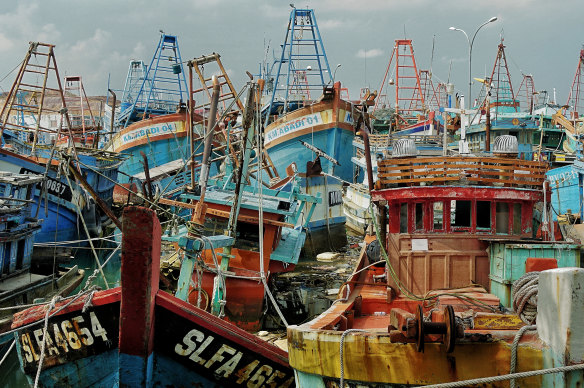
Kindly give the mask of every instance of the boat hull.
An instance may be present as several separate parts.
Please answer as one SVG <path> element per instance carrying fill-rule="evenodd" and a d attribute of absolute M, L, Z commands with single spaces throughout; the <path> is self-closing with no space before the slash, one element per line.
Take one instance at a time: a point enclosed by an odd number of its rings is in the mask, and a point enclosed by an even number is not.
<path fill-rule="evenodd" d="M 34 307 L 18 314 L 12 326 L 16 331 L 16 342 L 21 367 L 32 383 L 39 367 L 42 342 L 46 343 L 44 362 L 41 366 L 40 386 L 48 387 L 67 386 L 89 387 L 94 386 L 221 386 L 228 387 L 237 385 L 290 387 L 294 381 L 293 372 L 288 366 L 286 352 L 233 325 L 158 289 L 159 279 L 161 226 L 153 210 L 141 208 L 125 208 L 123 220 L 122 267 L 121 284 L 125 287 L 101 291 L 84 296 L 66 306 L 58 305 L 64 308 L 49 318 L 46 342 L 43 336 L 45 306 Z M 89 299 L 90 305 L 84 308 Z"/>
<path fill-rule="evenodd" d="M 40 198 L 42 191 L 40 182 L 34 192 L 31 214 L 35 216 L 38 212 L 38 218 L 43 219 L 42 228 L 35 238 L 35 243 L 71 241 L 85 238 L 85 233 L 78 228 L 78 209 L 89 211 L 86 200 L 80 193 L 80 189 L 75 182 L 71 182 L 73 189 L 72 191 L 66 179 L 62 174 L 59 178 L 54 171 L 50 169 L 47 176 L 47 197 Z M 44 175 L 46 167 L 30 159 L 5 150 L 0 150 L 0 170 L 22 174 L 33 174 Z"/>
<path fill-rule="evenodd" d="M 191 177 L 191 170 L 185 167 L 191 155 L 191 147 L 187 131 L 186 117 L 184 113 L 175 113 L 138 121 L 123 129 L 115 135 L 107 146 L 108 150 L 118 152 L 128 157 L 121 165 L 119 182 L 127 186 L 133 183 L 141 184 L 146 181 L 144 161 L 144 155 L 148 161 L 149 176 L 154 186 L 153 191 L 158 190 L 168 192 L 190 183 Z M 194 142 L 195 150 L 195 161 L 200 165 L 203 144 L 200 140 Z M 210 173 L 211 177 L 218 173 L 218 163 L 212 163 Z M 202 134 L 202 128 L 200 124 L 195 124 L 195 136 Z M 122 194 L 127 194 L 124 190 Z"/>
<path fill-rule="evenodd" d="M 345 182 L 353 182 L 353 167 L 347 152 L 352 149 L 352 141 L 354 137 L 354 131 L 351 104 L 339 98 L 339 90 L 335 90 L 335 96 L 331 99 L 322 101 L 309 106 L 298 109 L 278 119 L 266 127 L 264 134 L 264 146 L 278 173 L 282 176 L 290 164 L 295 164 L 301 176 L 305 173 L 302 183 L 302 191 L 314 196 L 315 189 L 324 194 L 325 199 L 322 204 L 318 205 L 308 227 L 311 230 L 333 224 L 342 223 L 346 220 L 341 210 L 342 196 L 341 185 Z M 316 147 L 330 158 L 335 159 L 336 163 L 317 153 L 308 147 Z M 311 168 L 307 164 L 320 163 L 320 168 Z M 333 196 L 333 205 L 329 205 L 326 199 Z M 334 206 L 338 207 L 336 213 L 329 209 Z"/>

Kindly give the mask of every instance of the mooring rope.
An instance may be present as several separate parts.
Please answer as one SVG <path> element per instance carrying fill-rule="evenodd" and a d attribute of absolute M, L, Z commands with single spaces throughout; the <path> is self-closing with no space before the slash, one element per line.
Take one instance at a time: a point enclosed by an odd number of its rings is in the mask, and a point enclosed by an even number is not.
<path fill-rule="evenodd" d="M 359 329 L 348 329 L 343 332 L 340 339 L 339 358 L 340 356 L 340 375 L 339 386 L 340 388 L 344 388 L 344 350 L 343 352 L 344 347 L 344 343 L 345 337 L 347 334 L 359 332 L 365 332 L 365 330 Z"/>
<path fill-rule="evenodd" d="M 42 367 L 45 355 L 46 345 L 47 340 L 46 335 L 48 328 L 48 322 L 51 310 L 54 308 L 56 303 L 61 300 L 61 296 L 57 295 L 58 296 L 53 297 L 51 301 L 47 307 L 47 309 L 44 320 L 43 334 L 42 338 L 43 338 L 40 351 L 40 357 L 37 370 L 34 384 L 34 388 L 38 387 L 39 380 Z"/>
<path fill-rule="evenodd" d="M 0 366 L 2 365 L 7 358 L 10 353 L 14 347 L 16 343 L 16 340 L 12 340 L 11 344 L 3 357 L 0 361 Z"/>
<path fill-rule="evenodd" d="M 260 275 L 264 288 L 265 292 L 273 305 L 277 313 L 285 327 L 289 326 L 270 289 L 267 283 L 267 278 L 264 269 L 264 260 L 263 237 L 264 233 L 263 226 L 263 186 L 261 183 L 263 174 L 263 170 L 261 168 L 263 155 L 261 127 L 259 124 L 261 121 L 261 114 L 259 110 L 259 105 L 255 109 L 256 119 L 254 124 L 257 128 L 256 138 L 258 151 L 258 179 L 256 179 L 258 194 L 258 215 L 259 219 L 258 223 L 259 231 L 259 244 L 260 266 Z"/>
<path fill-rule="evenodd" d="M 108 283 L 97 253 L 94 247 L 93 243 L 91 239 L 89 239 L 89 243 L 91 247 L 92 252 L 98 268 L 100 271 L 104 281 L 106 288 L 110 288 Z M 88 238 L 90 238 L 90 234 L 83 216 L 81 208 L 77 201 L 75 203 L 77 207 L 79 216 L 82 222 L 83 227 L 86 234 Z M 72 192 L 74 191 L 70 180 L 68 174 L 64 172 L 68 184 Z"/>
<path fill-rule="evenodd" d="M 469 385 L 487 384 L 495 382 L 531 377 L 548 374 L 572 372 L 573 371 L 584 370 L 584 363 L 581 363 L 572 365 L 524 372 L 512 373 L 504 375 L 494 376 L 482 378 L 472 379 L 453 382 L 429 385 L 419 386 L 421 388 L 449 388 L 466 387 Z"/>
<path fill-rule="evenodd" d="M 524 333 L 529 330 L 535 330 L 537 329 L 536 325 L 527 325 L 529 326 L 524 326 L 520 328 L 515 337 L 512 344 L 511 351 L 511 359 L 510 372 L 511 374 L 515 373 L 517 361 L 517 351 L 519 342 Z M 510 380 L 510 388 L 515 388 L 515 380 L 514 378 Z"/>

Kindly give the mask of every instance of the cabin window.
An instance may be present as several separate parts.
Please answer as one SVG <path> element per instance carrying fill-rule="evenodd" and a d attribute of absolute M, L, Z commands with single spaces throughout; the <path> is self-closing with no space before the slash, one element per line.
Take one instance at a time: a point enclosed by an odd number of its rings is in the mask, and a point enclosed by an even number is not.
<path fill-rule="evenodd" d="M 471 224 L 471 201 L 451 200 L 451 226 L 461 228 L 470 228 Z"/>
<path fill-rule="evenodd" d="M 433 205 L 433 229 L 436 230 L 442 230 L 444 229 L 443 222 L 443 202 L 434 202 Z"/>
<path fill-rule="evenodd" d="M 497 202 L 496 205 L 496 233 L 507 234 L 509 233 L 509 204 L 504 202 Z"/>
<path fill-rule="evenodd" d="M 408 233 L 407 204 L 408 203 L 402 203 L 400 207 L 400 233 Z"/>
<path fill-rule="evenodd" d="M 513 206 L 513 234 L 518 235 L 520 235 L 522 231 L 522 225 L 521 220 L 522 216 L 521 211 L 522 213 L 522 207 L 520 203 L 514 203 Z"/>
<path fill-rule="evenodd" d="M 415 230 L 423 230 L 424 228 L 424 218 L 423 203 L 415 203 Z"/>
<path fill-rule="evenodd" d="M 487 201 L 477 201 L 476 206 L 477 207 L 476 214 L 476 225 L 477 229 L 491 229 L 491 202 Z"/>
<path fill-rule="evenodd" d="M 259 229 L 258 225 L 251 224 L 242 222 L 238 222 L 236 229 L 236 238 L 234 248 L 237 248 L 252 251 L 259 252 L 258 240 L 259 242 Z"/>

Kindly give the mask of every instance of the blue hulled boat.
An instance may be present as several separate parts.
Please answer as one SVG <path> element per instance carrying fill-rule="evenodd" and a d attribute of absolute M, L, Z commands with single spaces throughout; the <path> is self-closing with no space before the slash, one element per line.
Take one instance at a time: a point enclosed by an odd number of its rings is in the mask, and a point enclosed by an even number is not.
<path fill-rule="evenodd" d="M 8 330 L 12 321 L 12 314 L 18 310 L 18 305 L 32 303 L 35 298 L 45 297 L 59 293 L 68 294 L 80 283 L 83 277 L 83 271 L 79 271 L 76 266 L 72 268 L 63 270 L 57 268 L 54 273 L 45 273 L 31 269 L 32 252 L 35 239 L 41 230 L 42 220 L 33 217 L 34 206 L 33 193 L 36 185 L 43 181 L 43 177 L 39 175 L 19 174 L 1 171 L 0 176 L 0 333 Z M 0 345 L 12 338 L 0 336 Z"/>
<path fill-rule="evenodd" d="M 46 178 L 43 184 L 39 184 L 34 194 L 33 214 L 43 219 L 42 228 L 35 242 L 66 242 L 85 239 L 101 233 L 102 222 L 108 221 L 104 213 L 96 208 L 95 201 L 111 204 L 113 192 L 119 165 L 123 159 L 116 154 L 89 148 L 76 148 L 75 143 L 79 134 L 88 135 L 83 125 L 80 130 L 77 122 L 85 120 L 85 115 L 75 116 L 78 112 L 69 112 L 63 90 L 55 58 L 53 45 L 32 41 L 18 74 L 0 112 L 0 134 L 2 145 L 0 152 L 0 167 L 2 171 L 23 174 L 38 174 Z M 68 173 L 69 159 L 100 198 L 94 200 Z M 47 62 L 44 69 L 31 62 L 32 57 L 45 57 Z M 87 234 L 79 221 L 82 217 L 88 229 Z M 39 86 L 39 73 L 45 76 L 44 82 Z"/>
<path fill-rule="evenodd" d="M 307 194 L 323 193 L 323 202 L 317 206 L 308 226 L 311 232 L 316 229 L 346 222 L 342 209 L 342 187 L 345 181 L 351 182 L 353 168 L 348 158 L 354 133 L 351 103 L 341 98 L 341 87 L 340 82 L 335 83 L 329 64 L 313 10 L 292 8 L 290 19 L 280 58 L 274 66 L 277 70 L 276 76 L 268 82 L 268 87 L 271 91 L 270 101 L 265 108 L 264 146 L 278 174 L 282 175 L 291 171 L 301 177 L 302 191 Z"/>

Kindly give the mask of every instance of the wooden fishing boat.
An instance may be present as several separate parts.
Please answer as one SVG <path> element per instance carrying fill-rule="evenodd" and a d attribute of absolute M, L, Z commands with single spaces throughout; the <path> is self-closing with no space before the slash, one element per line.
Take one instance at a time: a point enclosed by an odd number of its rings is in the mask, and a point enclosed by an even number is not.
<path fill-rule="evenodd" d="M 369 236 L 354 272 L 339 293 L 339 299 L 324 313 L 310 322 L 288 328 L 288 352 L 300 387 L 331 386 L 340 382 L 340 386 L 396 387 L 448 383 L 462 380 L 490 387 L 508 386 L 508 373 L 530 371 L 581 362 L 581 340 L 584 335 L 576 321 L 568 318 L 572 314 L 581 315 L 582 292 L 574 290 L 571 296 L 561 297 L 563 290 L 578 286 L 584 279 L 584 269 L 566 268 L 541 272 L 537 307 L 537 326 L 527 326 L 522 320 L 533 323 L 533 317 L 520 316 L 499 306 L 509 288 L 495 286 L 494 281 L 501 283 L 533 269 L 542 270 L 560 265 L 579 266 L 579 254 L 564 262 L 542 258 L 517 260 L 517 255 L 489 257 L 487 250 L 503 252 L 490 243 L 507 244 L 507 249 L 541 249 L 545 258 L 555 249 L 575 249 L 559 242 L 559 246 L 534 239 L 536 230 L 532 219 L 534 205 L 542 201 L 549 211 L 549 191 L 543 191 L 545 163 L 502 157 L 482 156 L 429 157 L 404 156 L 378 161 L 379 177 L 371 196 L 380 214 L 376 236 Z M 582 373 L 561 369 L 558 375 L 527 374 L 521 381 L 521 386 L 565 386 L 582 381 Z M 519 297 L 524 289 L 514 288 L 511 297 Z M 563 330 L 571 331 L 571 336 L 560 336 Z M 560 297 L 562 302 L 550 302 Z"/>
<path fill-rule="evenodd" d="M 293 382 L 293 374 L 286 361 L 286 352 L 159 289 L 159 275 L 161 227 L 154 211 L 138 207 L 129 207 L 124 210 L 123 229 L 121 287 L 82 295 L 77 300 L 58 303 L 48 319 L 48 330 L 44 333 L 46 306 L 41 306 L 19 313 L 12 327 L 16 329 L 17 347 L 21 366 L 32 384 L 39 369 L 39 386 L 46 387 L 68 386 L 84 387 L 103 386 L 231 386 L 244 384 L 289 387 Z"/>
<path fill-rule="evenodd" d="M 209 78 L 203 76 L 204 71 L 212 71 L 213 64 L 218 67 L 217 76 L 220 81 L 223 111 L 221 115 L 221 126 L 217 126 L 212 136 L 214 155 L 210 168 L 211 175 L 217 174 L 220 163 L 225 156 L 227 148 L 233 152 L 235 136 L 226 131 L 230 121 L 236 121 L 237 113 L 231 107 L 241 110 L 243 106 L 221 62 L 219 53 L 212 54 L 187 61 L 189 71 L 188 82 L 190 97 L 182 99 L 182 95 L 187 93 L 187 85 L 184 76 L 183 65 L 179 62 L 173 65 L 173 71 L 177 70 L 175 82 L 176 94 L 181 95 L 181 100 L 175 102 L 176 111 L 164 113 L 156 110 L 155 107 L 172 105 L 167 101 L 157 101 L 156 72 L 160 71 L 162 80 L 168 79 L 163 66 L 149 71 L 154 78 L 151 82 L 142 78 L 143 83 L 137 97 L 142 103 L 135 102 L 119 115 L 123 118 L 140 117 L 141 120 L 130 120 L 109 141 L 107 148 L 127 155 L 129 159 L 120 167 L 123 175 L 120 179 L 121 186 L 116 189 L 115 198 L 121 202 L 126 202 L 129 190 L 136 192 L 132 187 L 135 183 L 145 197 L 150 197 L 152 193 L 161 193 L 170 197 L 174 196 L 190 183 L 195 181 L 195 171 L 201 164 L 203 150 L 205 125 L 210 119 L 208 111 L 212 86 Z M 196 72 L 202 87 L 192 90 Z M 178 44 L 175 37 L 170 37 L 174 44 Z M 183 101 L 188 101 L 188 106 L 184 105 Z M 135 111 L 131 114 L 126 112 Z"/>
<path fill-rule="evenodd" d="M 268 75 L 268 90 L 272 91 L 269 102 L 262 113 L 265 117 L 264 140 L 264 148 L 273 164 L 276 175 L 284 176 L 287 168 L 294 164 L 300 177 L 303 193 L 314 196 L 319 192 L 323 194 L 323 201 L 315 210 L 308 228 L 311 232 L 346 222 L 342 209 L 342 188 L 344 182 L 352 182 L 352 167 L 347 158 L 347 152 L 350 148 L 354 133 L 352 110 L 352 103 L 341 96 L 343 89 L 340 82 L 335 82 L 334 75 L 329 66 L 324 45 L 318 27 L 314 10 L 292 8 L 280 59 L 273 64 L 277 72 L 272 76 Z"/>
<path fill-rule="evenodd" d="M 181 202 L 164 200 L 160 203 L 191 209 L 192 214 L 188 227 L 184 227 L 174 234 L 171 229 L 165 233 L 164 240 L 173 241 L 182 248 L 180 273 L 176 293 L 177 297 L 207 310 L 248 331 L 260 331 L 264 309 L 264 297 L 270 274 L 291 271 L 297 263 L 306 238 L 306 227 L 320 198 L 301 194 L 297 177 L 290 176 L 283 179 L 281 183 L 289 186 L 288 190 L 270 189 L 258 186 L 262 183 L 247 184 L 253 141 L 257 134 L 255 127 L 259 122 L 249 122 L 243 129 L 245 146 L 241 152 L 238 170 L 227 159 L 222 180 L 207 179 L 204 167 L 197 190 L 181 194 Z M 259 92 L 258 83 L 252 83 L 248 109 L 253 109 L 254 94 Z M 203 167 L 209 166 L 210 141 L 203 153 Z M 206 133 L 211 131 L 215 123 L 211 119 Z M 218 87 L 213 94 L 214 100 L 219 98 Z M 217 100 L 211 111 L 216 107 Z"/>
<path fill-rule="evenodd" d="M 109 221 L 105 211 L 101 211 L 100 202 L 111 204 L 114 185 L 117 179 L 118 168 L 123 158 L 114 153 L 110 153 L 91 148 L 76 148 L 73 143 L 66 151 L 57 147 L 56 143 L 66 135 L 71 138 L 74 131 L 78 131 L 74 121 L 70 118 L 57 67 L 53 45 L 37 42 L 31 42 L 27 53 L 21 65 L 17 76 L 0 111 L 0 136 L 2 140 L 2 148 L 0 152 L 0 170 L 24 174 L 38 174 L 48 177 L 44 182 L 46 187 L 39 187 L 35 193 L 37 209 L 33 209 L 35 215 L 39 215 L 42 201 L 44 220 L 41 231 L 36 237 L 36 242 L 66 242 L 86 239 L 98 235 L 102 232 L 102 224 Z M 68 159 L 72 159 L 75 167 L 97 197 L 93 198 L 86 194 L 77 179 L 68 179 L 68 174 L 59 174 L 59 166 L 61 162 L 68 164 Z M 35 57 L 46 57 L 46 66 L 40 68 L 30 60 Z M 78 227 L 78 218 L 83 218 L 88 230 Z M 21 96 L 28 95 L 28 101 Z"/>

